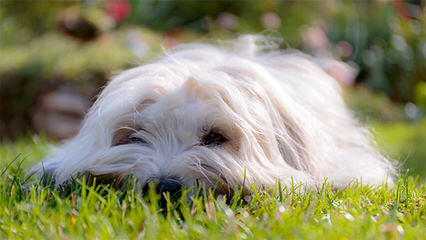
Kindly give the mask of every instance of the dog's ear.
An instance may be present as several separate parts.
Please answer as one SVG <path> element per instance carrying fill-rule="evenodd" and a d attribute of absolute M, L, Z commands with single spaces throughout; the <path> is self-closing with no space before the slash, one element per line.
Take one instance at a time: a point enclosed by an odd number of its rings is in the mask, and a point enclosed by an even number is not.
<path fill-rule="evenodd" d="M 309 165 L 307 147 L 304 140 L 304 131 L 297 123 L 297 119 L 293 118 L 291 114 L 287 112 L 285 108 L 281 105 L 277 105 L 276 108 L 279 114 L 279 118 L 274 119 L 275 136 L 280 153 L 283 159 L 292 167 L 298 170 L 309 171 L 311 170 L 311 166 Z M 275 104 L 280 104 L 278 98 Z"/>
<path fill-rule="evenodd" d="M 268 74 L 263 74 L 265 78 L 261 79 L 259 83 L 265 92 L 261 98 L 266 108 L 273 125 L 276 143 L 283 160 L 294 169 L 307 172 L 311 171 L 313 167 L 310 160 L 309 149 L 309 140 L 311 136 L 309 121 L 306 119 L 312 116 L 303 105 L 303 101 L 295 100 L 296 93 L 292 92 L 294 90 L 289 84 L 286 79 L 278 79 Z M 285 69 L 278 65 L 278 71 Z M 299 77 L 297 76 L 287 76 L 290 78 Z"/>
<path fill-rule="evenodd" d="M 130 143 L 129 136 L 130 135 L 135 132 L 133 129 L 134 128 L 126 127 L 120 127 L 113 135 L 112 142 L 112 146 L 114 146 L 126 144 Z"/>

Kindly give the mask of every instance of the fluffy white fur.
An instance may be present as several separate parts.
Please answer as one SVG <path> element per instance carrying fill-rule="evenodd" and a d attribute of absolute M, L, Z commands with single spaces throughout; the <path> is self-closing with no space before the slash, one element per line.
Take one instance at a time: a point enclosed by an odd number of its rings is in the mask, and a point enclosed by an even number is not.
<path fill-rule="evenodd" d="M 388 176 L 394 173 L 393 165 L 377 152 L 371 144 L 368 131 L 359 125 L 343 102 L 339 85 L 311 60 L 309 56 L 277 50 L 262 51 L 263 47 L 255 44 L 262 36 L 241 36 L 233 48 L 220 48 L 208 45 L 196 44 L 182 45 L 167 53 L 156 62 L 125 71 L 113 78 L 100 95 L 83 122 L 80 132 L 30 171 L 40 176 L 45 172 L 52 174 L 57 185 L 63 183 L 80 172 L 89 172 L 95 175 L 112 174 L 117 177 L 124 177 L 132 173 L 142 184 L 161 177 L 173 177 L 189 188 L 198 180 L 210 187 L 219 181 L 230 191 L 243 182 L 245 172 L 247 185 L 252 182 L 255 186 L 274 187 L 278 179 L 283 184 L 302 182 L 311 187 L 322 183 L 326 178 L 337 187 L 343 187 L 357 178 L 362 178 L 362 182 L 368 184 L 380 184 L 386 180 L 392 184 Z M 206 146 L 199 143 L 209 129 L 216 129 L 229 140 L 219 146 Z M 128 142 L 129 135 L 141 138 L 146 143 Z"/>

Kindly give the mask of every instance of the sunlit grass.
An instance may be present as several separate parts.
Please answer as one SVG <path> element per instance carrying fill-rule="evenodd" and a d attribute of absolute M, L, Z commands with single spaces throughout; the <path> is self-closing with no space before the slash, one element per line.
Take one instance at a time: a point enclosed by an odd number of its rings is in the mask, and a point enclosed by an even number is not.
<path fill-rule="evenodd" d="M 67 193 L 51 188 L 24 184 L 23 172 L 18 163 L 12 165 L 1 175 L 0 190 L 0 219 L 1 223 L 0 238 L 76 238 L 121 239 L 133 238 L 164 239 L 190 239 L 248 238 L 252 239 L 282 237 L 316 239 L 344 238 L 353 239 L 372 239 L 388 237 L 393 238 L 418 238 L 426 234 L 425 208 L 426 184 L 417 184 L 413 178 L 401 177 L 394 188 L 363 186 L 356 182 L 344 190 L 336 191 L 326 183 L 321 187 L 312 191 L 306 191 L 303 187 L 296 185 L 279 190 L 259 191 L 252 187 L 248 196 L 243 197 L 236 193 L 228 202 L 225 196 L 214 196 L 207 194 L 197 194 L 188 197 L 186 190 L 177 202 L 168 202 L 167 208 L 158 206 L 159 196 L 152 191 L 145 198 L 131 188 L 119 192 L 107 186 L 97 185 L 88 186 L 84 178 L 69 184 Z"/>

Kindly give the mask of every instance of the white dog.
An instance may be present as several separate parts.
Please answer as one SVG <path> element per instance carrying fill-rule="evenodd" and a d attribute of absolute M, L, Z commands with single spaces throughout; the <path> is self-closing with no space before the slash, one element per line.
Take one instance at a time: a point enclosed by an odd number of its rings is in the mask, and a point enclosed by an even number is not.
<path fill-rule="evenodd" d="M 258 187 L 274 187 L 278 179 L 284 185 L 301 182 L 310 187 L 323 183 L 326 178 L 337 187 L 343 187 L 355 179 L 362 178 L 362 182 L 368 184 L 381 184 L 394 173 L 394 168 L 390 162 L 380 155 L 370 143 L 368 131 L 361 127 L 344 104 L 338 83 L 311 61 L 309 56 L 275 50 L 266 51 L 256 43 L 264 38 L 257 36 L 241 36 L 232 49 L 198 44 L 182 45 L 165 54 L 163 58 L 155 62 L 123 72 L 117 76 L 107 85 L 86 117 L 79 133 L 59 148 L 48 158 L 31 170 L 40 176 L 44 173 L 49 173 L 56 184 L 61 184 L 80 173 L 87 172 L 96 176 L 107 175 L 120 179 L 132 174 L 143 185 L 152 181 L 163 183 L 165 188 L 190 187 L 197 181 L 211 187 L 220 182 L 222 191 L 230 192 L 245 181 L 246 186 L 253 184 Z"/>

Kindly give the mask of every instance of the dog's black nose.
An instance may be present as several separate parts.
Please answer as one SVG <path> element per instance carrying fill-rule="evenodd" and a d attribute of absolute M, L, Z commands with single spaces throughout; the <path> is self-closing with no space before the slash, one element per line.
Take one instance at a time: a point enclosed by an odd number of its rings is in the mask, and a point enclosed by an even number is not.
<path fill-rule="evenodd" d="M 174 180 L 162 180 L 157 184 L 156 188 L 156 192 L 160 194 L 161 195 L 163 195 L 163 193 L 169 193 L 171 197 L 175 197 L 176 194 L 181 191 L 182 186 L 180 183 Z"/>
<path fill-rule="evenodd" d="M 182 184 L 177 180 L 173 178 L 162 178 L 158 180 L 160 181 L 151 181 L 146 183 L 143 189 L 143 193 L 145 194 L 147 193 L 150 186 L 150 185 L 154 185 L 155 187 L 155 191 L 163 197 L 164 197 L 164 193 L 169 193 L 171 200 L 180 198 L 180 193 L 182 186 Z M 155 184 L 150 184 L 153 183 Z"/>
<path fill-rule="evenodd" d="M 160 207 L 164 209 L 166 209 L 167 205 L 167 200 L 165 197 L 167 193 L 169 193 L 170 199 L 171 202 L 175 202 L 181 197 L 181 193 L 182 185 L 179 181 L 173 178 L 163 179 L 163 178 L 158 181 L 153 181 L 147 182 L 143 188 L 143 193 L 144 195 L 148 192 L 149 188 L 155 186 L 155 190 L 160 196 L 159 202 L 158 202 Z"/>

